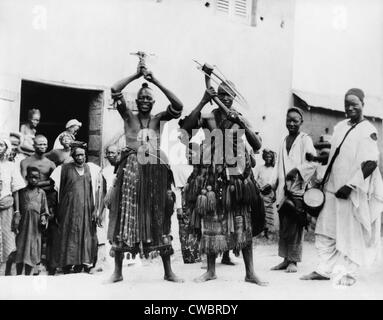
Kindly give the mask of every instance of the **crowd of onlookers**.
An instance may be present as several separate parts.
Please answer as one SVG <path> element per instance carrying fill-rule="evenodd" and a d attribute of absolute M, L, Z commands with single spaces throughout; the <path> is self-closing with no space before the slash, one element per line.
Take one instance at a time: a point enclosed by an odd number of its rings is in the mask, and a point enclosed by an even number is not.
<path fill-rule="evenodd" d="M 105 261 L 106 225 L 105 204 L 100 199 L 106 195 L 106 187 L 113 183 L 114 171 L 112 165 L 117 161 L 118 151 L 115 146 L 109 146 L 106 151 L 106 157 L 110 163 L 102 169 L 93 163 L 86 163 L 86 143 L 76 140 L 76 135 L 82 125 L 77 119 L 68 120 L 64 131 L 59 134 L 54 143 L 53 149 L 48 152 L 48 140 L 38 129 L 41 115 L 39 109 L 31 109 L 28 113 L 28 122 L 21 125 L 20 132 L 11 132 L 0 137 L 0 211 L 1 215 L 0 226 L 0 261 L 3 274 L 12 275 L 14 263 L 18 274 L 37 274 L 45 267 L 49 274 L 53 275 L 58 271 L 66 273 L 74 272 L 102 270 Z M 73 182 L 78 184 L 80 195 L 74 192 L 76 185 L 66 186 L 67 179 L 61 172 L 62 168 L 74 168 L 75 172 Z M 92 210 L 83 222 L 78 220 L 85 215 L 82 206 Z M 65 199 L 69 197 L 72 205 L 72 212 L 64 212 L 68 205 Z M 74 255 L 68 254 L 72 247 L 76 247 Z M 74 238 L 72 230 L 80 230 Z M 77 196 L 78 203 L 71 202 Z M 68 239 L 73 239 L 68 244 Z"/>

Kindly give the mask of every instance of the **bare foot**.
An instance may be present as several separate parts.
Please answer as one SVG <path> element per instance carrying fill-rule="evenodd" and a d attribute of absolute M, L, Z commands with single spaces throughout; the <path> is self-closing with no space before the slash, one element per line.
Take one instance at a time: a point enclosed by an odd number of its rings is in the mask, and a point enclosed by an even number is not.
<path fill-rule="evenodd" d="M 305 275 L 301 277 L 300 276 L 300 280 L 330 280 L 330 278 L 326 277 L 323 276 L 314 271 L 307 275 Z"/>
<path fill-rule="evenodd" d="M 232 266 L 236 264 L 234 263 L 229 259 L 231 258 L 228 259 L 223 259 L 221 260 L 221 264 L 230 265 Z"/>
<path fill-rule="evenodd" d="M 349 275 L 343 275 L 336 283 L 337 285 L 348 286 L 353 286 L 351 285 L 355 284 L 356 280 L 355 278 Z"/>
<path fill-rule="evenodd" d="M 285 272 L 288 273 L 296 273 L 298 271 L 297 266 L 295 263 L 289 263 L 289 264 L 286 269 Z"/>
<path fill-rule="evenodd" d="M 94 274 L 98 272 L 102 272 L 103 270 L 102 266 L 98 265 L 94 266 L 96 267 L 90 269 L 89 272 L 89 274 Z"/>
<path fill-rule="evenodd" d="M 249 276 L 246 275 L 245 280 L 245 282 L 248 282 L 256 284 L 260 286 L 267 286 L 270 284 L 266 281 L 262 281 L 259 277 L 254 274 L 253 274 Z"/>
<path fill-rule="evenodd" d="M 284 260 L 284 261 L 276 266 L 272 267 L 271 270 L 284 270 L 288 267 L 289 263 L 288 261 Z"/>
<path fill-rule="evenodd" d="M 104 282 L 107 284 L 109 284 L 118 282 L 123 281 L 123 277 L 122 274 L 118 273 L 116 273 L 114 272 L 111 277 L 107 280 Z"/>
<path fill-rule="evenodd" d="M 201 276 L 195 279 L 194 281 L 199 283 L 201 282 L 205 282 L 207 281 L 216 279 L 217 277 L 215 273 L 208 271 Z"/>
<path fill-rule="evenodd" d="M 181 283 L 185 281 L 183 279 L 178 277 L 172 272 L 170 274 L 166 275 L 164 275 L 164 280 L 172 282 L 176 282 Z"/>

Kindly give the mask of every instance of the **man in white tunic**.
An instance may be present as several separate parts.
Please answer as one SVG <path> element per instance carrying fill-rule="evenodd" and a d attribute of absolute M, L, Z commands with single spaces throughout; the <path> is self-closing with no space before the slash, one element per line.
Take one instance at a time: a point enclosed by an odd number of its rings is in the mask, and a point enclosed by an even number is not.
<path fill-rule="evenodd" d="M 335 127 L 331 142 L 330 160 L 333 156 L 336 149 L 344 138 L 349 129 L 354 126 L 345 139 L 335 160 L 328 178 L 324 185 L 324 189 L 326 200 L 325 204 L 318 218 L 316 226 L 316 246 L 320 261 L 319 265 L 315 271 L 301 278 L 303 280 L 328 280 L 332 276 L 335 267 L 342 272 L 335 283 L 341 285 L 351 285 L 355 283 L 355 275 L 358 267 L 363 265 L 368 266 L 377 258 L 380 246 L 380 234 L 381 214 L 383 207 L 383 185 L 381 175 L 377 166 L 379 155 L 377 143 L 377 132 L 375 127 L 363 117 L 364 95 L 362 89 L 349 89 L 345 96 L 345 110 L 348 119 L 339 122 Z"/>
<path fill-rule="evenodd" d="M 301 110 L 295 107 L 288 109 L 286 117 L 286 124 L 289 134 L 284 138 L 279 151 L 277 167 L 276 200 L 280 220 L 278 253 L 280 257 L 284 258 L 283 262 L 272 268 L 272 270 L 284 270 L 287 272 L 297 272 L 297 263 L 301 261 L 302 255 L 303 229 L 305 225 L 305 213 L 303 209 L 302 197 L 308 182 L 315 172 L 317 164 L 306 160 L 306 153 L 316 154 L 311 137 L 307 134 L 299 130 L 303 122 L 303 114 Z M 282 206 L 286 201 L 291 206 Z"/>

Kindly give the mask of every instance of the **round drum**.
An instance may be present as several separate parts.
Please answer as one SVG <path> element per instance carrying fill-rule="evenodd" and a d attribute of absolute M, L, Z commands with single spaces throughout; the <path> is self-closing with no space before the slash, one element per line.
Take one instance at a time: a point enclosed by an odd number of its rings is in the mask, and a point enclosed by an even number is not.
<path fill-rule="evenodd" d="M 316 188 L 312 188 L 307 190 L 306 190 L 303 196 L 303 200 L 307 213 L 314 217 L 318 217 L 321 210 L 324 204 L 325 198 L 324 194 L 321 189 Z"/>

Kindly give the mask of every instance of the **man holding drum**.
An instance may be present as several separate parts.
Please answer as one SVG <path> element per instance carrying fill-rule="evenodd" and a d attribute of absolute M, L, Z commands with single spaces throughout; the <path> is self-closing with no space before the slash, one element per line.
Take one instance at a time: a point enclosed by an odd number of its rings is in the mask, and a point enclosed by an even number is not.
<path fill-rule="evenodd" d="M 320 260 L 319 264 L 315 271 L 301 278 L 303 280 L 328 280 L 338 271 L 335 284 L 351 286 L 356 282 L 355 274 L 358 267 L 362 265 L 369 265 L 376 259 L 380 242 L 380 224 L 383 205 L 383 181 L 377 165 L 379 157 L 376 128 L 363 117 L 364 95 L 362 90 L 354 88 L 346 92 L 345 99 L 345 111 L 348 119 L 341 121 L 335 126 L 333 135 L 331 139 L 331 149 L 328 162 L 331 170 L 324 182 L 325 204 L 318 218 L 316 226 L 316 246 Z"/>
<path fill-rule="evenodd" d="M 278 255 L 284 259 L 281 263 L 270 270 L 284 270 L 289 273 L 293 272 L 297 272 L 297 263 L 301 261 L 302 255 L 303 229 L 307 224 L 306 214 L 303 205 L 302 197 L 308 182 L 315 172 L 317 164 L 306 159 L 306 153 L 316 154 L 316 152 L 311 137 L 307 134 L 299 130 L 303 122 L 303 112 L 299 109 L 294 107 L 287 110 L 286 118 L 286 126 L 289 133 L 282 142 L 278 157 L 277 169 L 276 200 L 280 221 Z"/>

